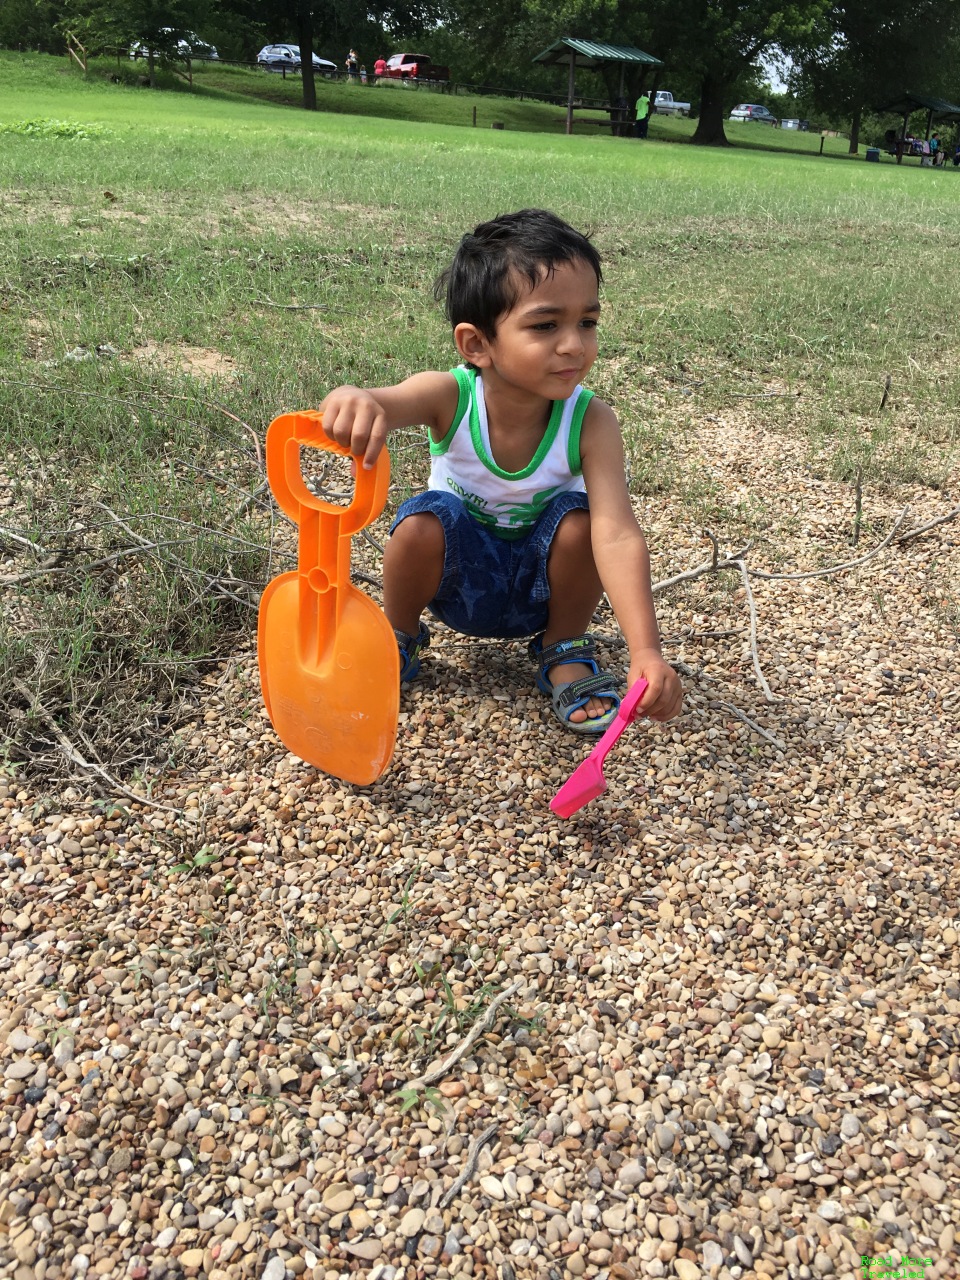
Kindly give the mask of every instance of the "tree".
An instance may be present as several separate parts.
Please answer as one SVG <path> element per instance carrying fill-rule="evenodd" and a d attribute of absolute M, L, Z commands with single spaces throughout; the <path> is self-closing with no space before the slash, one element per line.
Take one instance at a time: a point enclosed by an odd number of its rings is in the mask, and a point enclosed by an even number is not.
<path fill-rule="evenodd" d="M 700 75 L 700 113 L 693 143 L 703 145 L 725 145 L 724 115 L 732 104 L 732 95 L 738 80 L 754 66 L 763 54 L 774 46 L 789 43 L 797 45 L 812 37 L 822 19 L 828 0 L 795 0 L 777 7 L 768 0 L 671 0 L 678 27 L 674 57 L 681 48 Z"/>
<path fill-rule="evenodd" d="M 154 83 L 156 62 L 177 60 L 178 43 L 204 27 L 213 9 L 213 0 L 69 0 L 58 27 L 63 33 L 72 32 L 93 48 L 127 48 L 136 42 L 146 49 L 150 83 Z"/>
<path fill-rule="evenodd" d="M 956 65 L 950 54 L 953 16 L 942 0 L 839 0 L 828 9 L 818 42 L 793 50 L 797 84 L 806 88 L 819 109 L 834 112 L 850 121 L 850 153 L 858 152 L 862 113 L 905 90 L 935 93 L 947 69 Z"/>
<path fill-rule="evenodd" d="M 5 0 L 0 6 L 0 47 L 19 49 L 29 48 L 49 53 L 61 53 L 63 49 L 63 39 L 56 27 L 59 6 L 45 0 Z"/>

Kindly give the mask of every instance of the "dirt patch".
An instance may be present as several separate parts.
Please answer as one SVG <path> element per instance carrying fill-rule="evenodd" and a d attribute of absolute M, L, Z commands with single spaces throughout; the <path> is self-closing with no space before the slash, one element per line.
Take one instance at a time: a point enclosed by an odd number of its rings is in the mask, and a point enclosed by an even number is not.
<path fill-rule="evenodd" d="M 152 341 L 148 341 L 133 351 L 131 358 L 137 362 L 155 365 L 167 371 L 179 371 L 198 378 L 210 380 L 236 377 L 236 363 L 232 358 L 212 349 L 186 345 L 160 344 Z"/>

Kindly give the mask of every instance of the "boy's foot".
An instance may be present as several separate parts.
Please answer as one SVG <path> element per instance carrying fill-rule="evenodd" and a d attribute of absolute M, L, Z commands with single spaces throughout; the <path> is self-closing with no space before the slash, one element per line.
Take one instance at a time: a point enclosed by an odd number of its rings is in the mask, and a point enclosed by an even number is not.
<path fill-rule="evenodd" d="M 416 638 L 410 634 L 395 628 L 394 633 L 398 646 L 400 658 L 400 681 L 401 685 L 411 682 L 419 673 L 421 664 L 420 657 L 421 652 L 429 646 L 430 640 L 429 628 L 421 621 Z"/>
<path fill-rule="evenodd" d="M 583 706 L 570 714 L 569 719 L 571 724 L 582 723 L 586 720 L 604 717 L 611 709 L 615 712 L 617 703 L 609 697 L 600 697 L 592 696 Z M 552 669 L 546 675 L 555 689 L 559 685 L 578 682 L 579 680 L 593 676 L 595 671 L 583 663 L 567 663 Z"/>
<path fill-rule="evenodd" d="M 585 634 L 544 646 L 542 634 L 530 642 L 529 653 L 538 665 L 537 686 L 550 695 L 554 711 L 561 723 L 576 733 L 597 734 L 604 732 L 613 720 L 620 702 L 616 687 L 618 682 L 611 674 L 601 671 L 595 660 L 596 644 L 590 635 Z"/>

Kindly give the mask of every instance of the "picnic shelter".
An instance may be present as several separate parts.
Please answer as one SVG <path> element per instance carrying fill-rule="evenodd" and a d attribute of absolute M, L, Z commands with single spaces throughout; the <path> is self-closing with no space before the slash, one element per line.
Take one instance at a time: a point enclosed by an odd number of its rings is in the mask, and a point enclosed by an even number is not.
<path fill-rule="evenodd" d="M 897 162 L 901 163 L 903 152 L 902 142 L 906 138 L 909 116 L 917 111 L 924 110 L 927 114 L 925 137 L 929 143 L 934 119 L 938 122 L 953 123 L 960 121 L 960 106 L 934 96 L 905 92 L 886 104 L 874 108 L 878 114 L 895 114 L 903 117 L 899 136 L 901 145 L 897 147 Z"/>
<path fill-rule="evenodd" d="M 620 46 L 569 37 L 563 37 L 534 57 L 533 61 L 548 65 L 567 65 L 568 71 L 566 134 L 573 134 L 573 111 L 575 96 L 575 74 L 577 68 L 596 70 L 607 64 L 619 64 L 621 72 L 620 83 L 620 97 L 624 94 L 625 72 L 627 65 L 640 65 L 646 68 L 662 67 L 664 63 L 659 59 L 633 46 Z"/>

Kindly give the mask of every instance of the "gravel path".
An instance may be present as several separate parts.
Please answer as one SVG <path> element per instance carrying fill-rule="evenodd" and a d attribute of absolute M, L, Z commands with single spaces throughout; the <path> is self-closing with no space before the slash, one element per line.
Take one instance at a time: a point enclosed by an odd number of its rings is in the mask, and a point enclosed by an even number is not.
<path fill-rule="evenodd" d="M 38 796 L 9 768 L 0 780 L 0 1269 L 15 1280 L 79 1277 L 421 1278 L 856 1277 L 862 1256 L 929 1259 L 917 1274 L 954 1277 L 958 1268 L 960 1062 L 957 525 L 953 521 L 834 578 L 755 583 L 760 666 L 779 702 L 765 702 L 753 668 L 743 587 L 737 574 L 712 575 L 661 596 L 661 622 L 686 673 L 686 714 L 671 726 L 637 725 L 607 762 L 608 794 L 565 824 L 546 805 L 585 750 L 552 724 L 519 645 L 477 644 L 437 628 L 423 679 L 404 699 L 397 757 L 377 786 L 355 790 L 305 767 L 280 747 L 261 709 L 253 654 L 240 655 L 203 684 L 201 713 L 185 733 L 193 764 L 154 782 L 156 806 L 95 802 L 80 790 Z M 704 424 L 691 445 L 731 506 L 762 494 L 766 526 L 747 561 L 760 570 L 811 569 L 850 558 L 851 490 L 814 477 L 791 442 L 719 421 Z M 702 562 L 711 550 L 671 499 L 646 504 L 658 579 Z M 942 493 L 865 493 L 861 552 L 878 543 L 908 501 L 913 527 L 951 509 Z M 609 628 L 599 627 L 615 663 L 623 657 Z"/>

